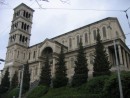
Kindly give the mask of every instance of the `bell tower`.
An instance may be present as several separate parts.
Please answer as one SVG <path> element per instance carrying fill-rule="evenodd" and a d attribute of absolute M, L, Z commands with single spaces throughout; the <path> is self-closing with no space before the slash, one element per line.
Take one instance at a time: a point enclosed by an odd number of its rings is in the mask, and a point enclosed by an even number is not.
<path fill-rule="evenodd" d="M 33 14 L 34 10 L 26 5 L 26 4 L 23 3 L 21 4 L 15 8 L 14 7 L 14 12 L 12 21 L 11 28 L 9 35 L 9 39 L 7 49 L 5 64 L 4 68 L 6 69 L 7 67 L 9 68 L 10 76 L 11 77 L 13 76 L 14 72 L 18 70 L 20 66 L 26 63 L 27 61 L 28 48 L 29 46 L 31 33 L 32 23 Z"/>
<path fill-rule="evenodd" d="M 14 12 L 11 28 L 9 40 L 8 47 L 13 45 L 16 44 L 26 47 L 30 46 L 29 45 L 31 33 L 32 19 L 34 10 L 29 7 L 26 5 L 22 3 L 23 4 L 21 4 L 15 8 L 14 7 Z"/>

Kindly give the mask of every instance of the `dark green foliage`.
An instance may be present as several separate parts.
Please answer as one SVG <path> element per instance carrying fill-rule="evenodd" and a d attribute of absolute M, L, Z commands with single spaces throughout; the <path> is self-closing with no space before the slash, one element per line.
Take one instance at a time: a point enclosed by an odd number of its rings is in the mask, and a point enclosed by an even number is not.
<path fill-rule="evenodd" d="M 61 95 L 57 96 L 45 97 L 40 97 L 43 98 L 101 98 L 103 97 L 99 94 L 80 94 L 78 95 Z"/>
<path fill-rule="evenodd" d="M 24 71 L 23 78 L 23 82 L 22 93 L 26 93 L 29 89 L 30 85 L 30 77 L 29 68 L 29 64 L 28 63 L 24 65 Z"/>
<path fill-rule="evenodd" d="M 86 87 L 84 87 L 86 92 L 90 94 L 102 94 L 103 92 L 103 90 L 106 80 L 110 79 L 109 78 L 109 76 L 99 76 L 94 78 L 93 78 L 87 82 L 87 83 Z"/>
<path fill-rule="evenodd" d="M 111 69 L 110 64 L 108 60 L 108 57 L 103 45 L 101 40 L 100 35 L 101 34 L 97 33 L 97 41 L 95 49 L 96 51 L 95 52 L 95 56 L 93 68 L 94 72 L 93 73 L 94 78 L 95 76 L 106 75 L 110 75 L 110 67 Z"/>
<path fill-rule="evenodd" d="M 46 59 L 45 64 L 42 68 L 42 71 L 41 72 L 39 85 L 50 86 L 51 82 L 51 72 L 49 63 L 49 59 L 47 55 Z"/>
<path fill-rule="evenodd" d="M 32 90 L 28 92 L 27 97 L 28 98 L 39 98 L 48 92 L 48 87 L 40 85 L 41 86 L 38 86 Z"/>
<path fill-rule="evenodd" d="M 14 95 L 16 97 L 14 98 L 18 98 L 19 92 L 19 88 L 15 88 L 13 89 L 8 92 L 7 93 L 5 98 L 13 98 Z"/>
<path fill-rule="evenodd" d="M 120 98 L 118 82 L 117 74 L 113 75 L 112 75 L 108 81 L 106 81 L 104 89 L 104 92 L 107 94 L 105 95 L 109 97 L 106 98 Z M 127 73 L 122 73 L 121 75 L 121 79 L 122 83 L 123 91 L 124 98 L 130 98 L 130 72 L 125 72 Z"/>
<path fill-rule="evenodd" d="M 13 89 L 17 87 L 18 85 L 18 76 L 16 71 L 11 81 L 11 89 Z"/>
<path fill-rule="evenodd" d="M 0 87 L 0 94 L 2 94 L 8 91 L 10 87 L 9 72 L 8 68 L 7 67 L 4 77 L 2 79 Z"/>
<path fill-rule="evenodd" d="M 82 85 L 82 84 L 86 82 L 88 77 L 88 70 L 87 66 L 88 66 L 86 57 L 84 51 L 82 44 L 83 43 L 79 43 L 79 48 L 78 52 L 77 59 L 75 62 L 75 66 L 76 65 L 74 69 L 74 75 L 72 81 L 72 85 L 73 87 Z"/>
<path fill-rule="evenodd" d="M 42 98 L 101 98 L 101 94 L 90 94 L 86 93 L 86 90 L 85 92 L 83 88 L 79 86 L 79 87 L 72 88 L 68 87 L 54 88 L 49 89 L 48 93 L 41 97 Z"/>
<path fill-rule="evenodd" d="M 56 68 L 55 71 L 56 69 L 55 73 L 55 77 L 53 81 L 53 86 L 54 88 L 58 88 L 64 86 L 66 86 L 68 82 L 68 80 L 66 72 L 65 59 L 65 57 L 63 51 L 63 47 L 61 47 L 61 52 L 58 57 L 58 61 L 55 68 Z"/>

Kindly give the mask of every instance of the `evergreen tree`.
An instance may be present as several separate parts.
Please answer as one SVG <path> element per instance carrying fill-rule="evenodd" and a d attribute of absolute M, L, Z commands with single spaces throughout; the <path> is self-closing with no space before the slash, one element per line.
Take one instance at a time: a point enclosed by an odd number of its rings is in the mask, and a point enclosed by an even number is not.
<path fill-rule="evenodd" d="M 50 86 L 51 82 L 51 69 L 50 68 L 48 54 L 45 61 L 45 65 L 43 66 L 42 67 L 40 78 L 40 80 L 39 85 Z"/>
<path fill-rule="evenodd" d="M 110 66 L 109 60 L 108 62 L 108 57 L 103 45 L 101 40 L 100 35 L 101 34 L 97 33 L 97 40 L 96 38 L 97 41 L 95 49 L 95 56 L 93 68 L 94 72 L 93 73 L 94 78 L 96 76 L 105 75 L 109 75 L 110 74 L 110 70 L 108 69 L 112 68 Z"/>
<path fill-rule="evenodd" d="M 18 77 L 17 72 L 15 72 L 11 81 L 11 89 L 13 89 L 17 87 L 18 85 Z"/>
<path fill-rule="evenodd" d="M 63 47 L 61 47 L 61 51 L 58 57 L 58 61 L 55 67 L 56 68 L 55 71 L 55 77 L 53 81 L 53 86 L 54 88 L 58 88 L 64 86 L 66 86 L 68 82 L 67 74 L 66 73 L 66 69 L 67 71 L 65 64 L 65 56 L 63 52 Z"/>
<path fill-rule="evenodd" d="M 24 65 L 23 79 L 23 82 L 22 93 L 26 93 L 29 89 L 30 85 L 30 79 L 29 66 L 28 61 L 27 64 Z"/>
<path fill-rule="evenodd" d="M 87 82 L 88 74 L 88 70 L 87 66 L 88 66 L 86 57 L 84 51 L 83 47 L 81 42 L 80 41 L 79 46 L 77 57 L 77 60 L 75 62 L 74 74 L 72 80 L 72 85 L 73 87 L 82 85 L 83 83 Z"/>
<path fill-rule="evenodd" d="M 0 94 L 2 94 L 8 91 L 10 87 L 9 72 L 9 69 L 7 68 L 3 78 L 2 79 L 0 87 Z"/>

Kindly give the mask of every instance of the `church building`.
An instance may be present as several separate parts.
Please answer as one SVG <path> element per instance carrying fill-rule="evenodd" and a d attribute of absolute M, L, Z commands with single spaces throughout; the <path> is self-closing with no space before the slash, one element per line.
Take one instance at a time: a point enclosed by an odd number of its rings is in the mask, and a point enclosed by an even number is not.
<path fill-rule="evenodd" d="M 125 42 L 126 37 L 123 31 L 117 18 L 113 17 L 109 17 L 95 22 L 76 29 L 63 34 L 50 39 L 45 39 L 43 42 L 30 46 L 30 42 L 32 23 L 34 10 L 28 6 L 22 3 L 14 9 L 13 19 L 12 22 L 11 29 L 9 35 L 9 40 L 7 48 L 4 70 L 9 69 L 10 74 L 10 78 L 12 78 L 16 70 L 19 74 L 19 78 L 20 76 L 20 69 L 23 65 L 24 64 L 29 63 L 29 69 L 31 76 L 31 80 L 30 82 L 32 83 L 39 80 L 39 77 L 41 72 L 41 68 L 44 64 L 45 59 L 46 55 L 49 55 L 49 61 L 51 68 L 51 73 L 53 78 L 55 71 L 55 65 L 57 61 L 58 55 L 61 50 L 62 46 L 65 54 L 65 58 L 67 70 L 67 75 L 70 80 L 74 73 L 75 62 L 78 48 L 78 46 L 80 41 L 82 41 L 86 56 L 88 65 L 89 73 L 88 72 L 89 77 L 92 77 L 93 69 L 93 64 L 94 56 L 96 41 L 96 36 L 97 32 L 99 32 L 101 37 L 102 42 L 105 48 L 108 55 L 108 59 L 112 65 L 111 71 L 115 71 L 116 69 L 116 62 L 114 49 L 114 45 L 113 41 L 115 40 L 118 59 L 121 70 L 130 70 L 130 50 L 127 46 Z"/>

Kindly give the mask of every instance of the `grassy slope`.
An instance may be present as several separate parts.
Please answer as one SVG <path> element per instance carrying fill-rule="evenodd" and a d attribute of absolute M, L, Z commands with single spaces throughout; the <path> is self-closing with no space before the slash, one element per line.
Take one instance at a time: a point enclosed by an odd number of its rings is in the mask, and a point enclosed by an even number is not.
<path fill-rule="evenodd" d="M 63 87 L 59 88 L 54 88 L 56 89 L 50 88 L 48 93 L 42 97 L 40 98 L 60 98 L 61 94 L 62 96 L 62 97 L 66 98 L 74 96 L 81 96 L 82 95 L 83 97 L 84 93 L 85 92 L 81 92 L 83 91 L 79 88 L 72 88 L 66 87 Z"/>

